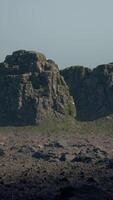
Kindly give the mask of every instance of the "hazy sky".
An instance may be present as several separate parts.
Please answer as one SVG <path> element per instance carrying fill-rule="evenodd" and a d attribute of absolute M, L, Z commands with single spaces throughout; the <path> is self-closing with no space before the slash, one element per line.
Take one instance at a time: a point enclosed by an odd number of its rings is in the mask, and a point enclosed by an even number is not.
<path fill-rule="evenodd" d="M 72 65 L 76 65 L 78 64 L 90 67 L 94 67 L 99 64 L 113 62 L 113 0 L 0 0 L 0 61 L 2 62 L 7 54 L 11 54 L 15 50 L 19 49 L 36 50 L 44 53 L 47 57 L 55 60 L 59 64 L 60 68 L 63 68 Z"/>

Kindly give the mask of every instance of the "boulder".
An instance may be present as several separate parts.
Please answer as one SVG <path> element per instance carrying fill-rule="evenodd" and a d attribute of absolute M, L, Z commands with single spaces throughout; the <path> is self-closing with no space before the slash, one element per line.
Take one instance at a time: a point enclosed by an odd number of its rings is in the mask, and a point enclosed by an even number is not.
<path fill-rule="evenodd" d="M 75 107 L 73 99 L 70 95 L 68 87 L 65 82 L 63 77 L 60 75 L 59 71 L 58 66 L 55 62 L 51 60 L 47 60 L 45 56 L 41 53 L 30 51 L 20 50 L 15 52 L 11 55 L 6 57 L 4 62 L 0 64 L 0 124 L 2 125 L 17 124 L 22 125 L 37 124 L 41 121 L 45 119 L 52 118 L 63 118 L 69 116 L 75 117 L 75 111 Z"/>

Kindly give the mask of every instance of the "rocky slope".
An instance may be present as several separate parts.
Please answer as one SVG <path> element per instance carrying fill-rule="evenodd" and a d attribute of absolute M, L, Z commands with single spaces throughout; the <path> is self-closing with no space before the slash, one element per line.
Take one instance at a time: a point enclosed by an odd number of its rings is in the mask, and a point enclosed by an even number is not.
<path fill-rule="evenodd" d="M 62 76 L 60 75 L 58 67 L 53 60 L 47 60 L 45 56 L 41 53 L 33 52 L 35 51 L 29 51 L 21 50 L 15 52 L 11 55 L 6 57 L 4 62 L 0 64 L 0 125 L 21 124 L 19 125 L 28 124 L 36 124 L 45 119 L 49 118 L 53 119 L 54 117 L 61 118 L 69 116 L 75 116 L 75 108 L 74 104 L 73 99 L 69 94 L 68 87 L 65 82 Z"/>
<path fill-rule="evenodd" d="M 70 93 L 73 97 L 76 105 L 77 114 L 77 118 L 80 120 L 94 120 L 101 117 L 107 116 L 113 113 L 113 63 L 109 63 L 111 64 L 97 66 L 96 68 L 92 70 L 81 66 L 77 66 L 68 68 L 60 71 L 64 78 L 70 89 Z"/>

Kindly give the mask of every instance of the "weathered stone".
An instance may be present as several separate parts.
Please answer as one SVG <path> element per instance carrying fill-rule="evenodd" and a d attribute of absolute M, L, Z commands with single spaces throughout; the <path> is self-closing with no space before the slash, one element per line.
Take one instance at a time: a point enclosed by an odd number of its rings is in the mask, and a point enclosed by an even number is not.
<path fill-rule="evenodd" d="M 75 155 L 71 153 L 62 153 L 59 159 L 61 161 L 73 162 L 73 161 L 75 157 Z"/>
<path fill-rule="evenodd" d="M 113 114 L 113 63 L 110 64 L 97 66 L 96 68 L 92 70 L 84 67 L 78 66 L 68 68 L 61 71 L 61 76 L 62 74 L 64 78 L 69 87 L 70 91 L 70 93 L 73 97 L 76 105 L 77 114 L 77 118 L 80 120 L 94 120 L 100 117 L 109 116 L 107 115 Z"/>
<path fill-rule="evenodd" d="M 45 119 L 49 117 L 53 118 L 55 117 L 62 118 L 66 116 L 75 116 L 75 108 L 74 104 L 73 99 L 69 94 L 68 87 L 65 82 L 62 76 L 60 75 L 58 67 L 53 60 L 46 60 L 46 58 L 43 54 L 32 51 L 19 50 L 15 52 L 11 55 L 6 57 L 4 62 L 0 64 L 0 124 L 4 125 L 9 124 L 36 124 Z"/>
<path fill-rule="evenodd" d="M 50 155 L 46 153 L 42 152 L 36 152 L 31 156 L 35 158 L 36 158 L 40 160 L 40 159 L 45 160 L 49 160 L 50 159 Z"/>
<path fill-rule="evenodd" d="M 0 149 L 0 157 L 4 156 L 5 154 L 4 150 L 1 148 Z"/>

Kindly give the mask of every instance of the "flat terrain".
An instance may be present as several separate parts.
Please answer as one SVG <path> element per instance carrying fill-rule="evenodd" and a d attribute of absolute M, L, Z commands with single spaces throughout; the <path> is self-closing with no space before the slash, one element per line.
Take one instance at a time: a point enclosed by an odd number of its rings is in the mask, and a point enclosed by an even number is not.
<path fill-rule="evenodd" d="M 99 122 L 96 124 L 77 124 L 75 130 L 74 128 L 69 132 L 68 127 L 62 128 L 62 131 L 55 132 L 55 126 L 53 132 L 48 129 L 43 132 L 40 127 L 8 127 L 0 128 L 0 200 L 71 200 L 113 200 L 113 145 L 112 124 L 106 122 L 106 126 L 109 125 L 103 133 L 104 127 L 104 123 L 101 124 L 99 129 Z M 99 131 L 97 133 L 96 126 Z M 107 134 L 108 127 L 109 129 Z"/>

